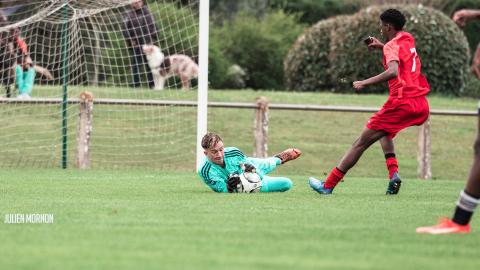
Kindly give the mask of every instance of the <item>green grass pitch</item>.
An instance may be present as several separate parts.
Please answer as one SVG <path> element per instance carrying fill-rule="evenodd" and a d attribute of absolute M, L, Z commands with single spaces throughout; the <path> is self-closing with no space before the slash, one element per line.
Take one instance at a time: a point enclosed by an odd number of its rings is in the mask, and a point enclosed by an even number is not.
<path fill-rule="evenodd" d="M 31 169 L 3 169 L 0 178 L 0 269 L 478 269 L 480 262 L 478 245 L 480 238 L 480 215 L 473 215 L 472 233 L 460 235 L 427 235 L 414 233 L 417 226 L 436 225 L 436 218 L 453 213 L 458 194 L 464 186 L 464 181 L 431 181 L 404 179 L 404 184 L 398 196 L 384 196 L 387 180 L 375 178 L 348 178 L 336 188 L 333 196 L 320 196 L 310 189 L 307 181 L 308 175 L 290 175 L 294 185 L 290 191 L 282 193 L 238 194 L 217 194 L 212 191 L 192 172 Z M 54 215 L 54 224 L 5 224 L 3 214 L 45 213 Z M 293 162 L 282 166 L 295 167 Z"/>

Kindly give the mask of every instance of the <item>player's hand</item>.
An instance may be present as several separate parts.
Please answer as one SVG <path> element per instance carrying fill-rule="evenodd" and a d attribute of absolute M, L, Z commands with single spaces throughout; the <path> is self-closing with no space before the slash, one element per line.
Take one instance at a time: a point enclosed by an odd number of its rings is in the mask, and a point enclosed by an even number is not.
<path fill-rule="evenodd" d="M 461 10 L 456 12 L 453 17 L 453 21 L 459 25 L 461 26 L 465 26 L 467 22 L 467 10 L 463 9 Z"/>
<path fill-rule="evenodd" d="M 233 193 L 237 187 L 240 182 L 240 177 L 238 171 L 233 172 L 235 173 L 229 175 L 228 177 L 227 184 L 227 189 L 229 193 Z"/>
<path fill-rule="evenodd" d="M 371 37 L 373 41 L 372 43 L 367 46 L 381 49 L 384 47 L 384 44 L 378 41 L 375 37 Z"/>
<path fill-rule="evenodd" d="M 353 86 L 357 91 L 364 88 L 365 86 L 363 82 L 364 81 L 355 81 L 354 83 L 353 81 Z"/>
<path fill-rule="evenodd" d="M 474 65 L 476 64 L 472 65 L 471 70 L 473 74 L 476 78 L 480 80 L 480 72 L 478 68 L 478 65 Z"/>
<path fill-rule="evenodd" d="M 256 171 L 256 169 L 254 165 L 247 163 L 240 162 L 240 167 L 246 172 L 251 172 L 255 173 Z"/>

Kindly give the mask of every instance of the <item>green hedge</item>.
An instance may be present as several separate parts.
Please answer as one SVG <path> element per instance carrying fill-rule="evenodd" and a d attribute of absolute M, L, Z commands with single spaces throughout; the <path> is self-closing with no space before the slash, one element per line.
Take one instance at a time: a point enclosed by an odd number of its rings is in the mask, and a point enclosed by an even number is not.
<path fill-rule="evenodd" d="M 370 52 L 362 41 L 367 37 L 374 36 L 381 40 L 379 15 L 385 10 L 393 7 L 402 11 L 408 19 L 404 30 L 414 35 L 417 51 L 422 63 L 422 72 L 426 77 L 433 93 L 439 93 L 461 95 L 465 87 L 468 70 L 469 50 L 468 43 L 464 34 L 453 22 L 449 17 L 435 9 L 410 5 L 402 6 L 390 6 L 374 6 L 366 8 L 351 16 L 341 16 L 320 22 L 309 29 L 306 33 L 299 37 L 287 56 L 283 67 L 288 91 L 321 91 L 354 92 L 351 82 L 366 79 L 385 71 L 382 62 L 383 56 L 381 51 Z M 381 93 L 388 92 L 388 85 L 384 83 L 379 85 L 367 87 L 362 93 Z"/>
<path fill-rule="evenodd" d="M 287 54 L 289 49 L 299 35 L 305 31 L 306 26 L 298 23 L 298 15 L 288 15 L 281 11 L 270 11 L 263 19 L 259 20 L 247 12 L 240 12 L 231 22 L 225 21 L 222 26 L 211 26 L 210 33 L 210 51 L 213 55 L 209 57 L 210 61 L 209 66 L 210 73 L 209 78 L 211 88 L 224 88 L 222 84 L 226 77 L 226 71 L 224 67 L 236 64 L 248 72 L 250 78 L 246 82 L 246 87 L 256 89 L 266 89 L 281 90 L 285 89 L 283 70 L 283 62 Z"/>

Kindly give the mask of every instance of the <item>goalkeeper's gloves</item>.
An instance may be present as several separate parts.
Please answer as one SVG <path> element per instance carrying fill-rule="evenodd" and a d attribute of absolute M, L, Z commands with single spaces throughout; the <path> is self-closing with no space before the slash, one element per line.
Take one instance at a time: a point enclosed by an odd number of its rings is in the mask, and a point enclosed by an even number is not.
<path fill-rule="evenodd" d="M 234 173 L 229 175 L 228 177 L 227 184 L 227 189 L 228 193 L 233 193 L 237 187 L 241 182 L 239 173 L 237 172 L 239 171 L 235 171 Z"/>
<path fill-rule="evenodd" d="M 254 165 L 247 163 L 240 162 L 240 166 L 245 172 L 249 172 L 256 173 L 256 169 Z"/>

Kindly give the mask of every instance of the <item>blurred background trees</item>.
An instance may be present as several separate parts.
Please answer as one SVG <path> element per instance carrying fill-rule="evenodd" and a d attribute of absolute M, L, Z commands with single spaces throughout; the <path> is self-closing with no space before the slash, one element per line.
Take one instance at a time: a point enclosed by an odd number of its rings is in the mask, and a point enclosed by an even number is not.
<path fill-rule="evenodd" d="M 210 16 L 211 20 L 209 47 L 209 73 L 210 89 L 241 89 L 246 88 L 272 90 L 286 90 L 288 84 L 284 75 L 284 63 L 296 40 L 310 28 L 320 22 L 337 16 L 352 15 L 367 7 L 377 5 L 403 5 L 408 4 L 433 8 L 444 14 L 446 18 L 451 19 L 454 12 L 463 8 L 480 9 L 480 0 L 235 0 L 210 0 Z M 192 4 L 191 0 L 144 0 L 145 4 L 157 12 L 162 38 L 186 38 L 194 44 L 197 38 L 185 31 L 173 36 L 174 27 L 168 23 L 171 15 L 186 19 L 181 22 L 192 24 L 188 28 L 198 31 L 198 17 L 194 19 L 198 10 L 198 2 Z M 96 49 L 105 47 L 124 48 L 124 42 L 116 26 L 106 30 L 102 25 L 93 26 L 92 20 L 86 20 L 82 22 L 83 27 L 81 32 L 86 56 L 79 58 L 78 64 L 96 62 L 88 58 L 97 57 Z M 104 82 L 110 82 L 117 77 L 126 83 L 129 77 L 123 75 L 129 73 L 128 66 L 129 59 L 122 59 L 125 68 L 106 62 L 102 58 L 94 67 L 90 64 L 82 74 L 78 74 L 75 84 L 87 81 L 100 85 Z M 24 28 L 35 32 L 35 40 L 28 38 L 27 43 L 31 45 L 31 52 L 38 52 L 37 62 L 53 62 L 46 59 L 52 55 L 59 55 L 58 46 L 49 46 L 52 38 L 56 40 L 61 33 L 57 25 L 47 25 L 34 29 Z M 46 1 L 27 0 L 5 1 L 0 0 L 0 8 L 7 10 L 20 5 L 20 9 L 11 15 L 14 22 L 21 19 L 18 14 L 28 15 L 35 11 L 35 7 Z M 470 55 L 480 41 L 480 21 L 474 21 L 461 28 L 467 39 L 470 50 Z M 477 96 L 480 92 L 480 82 L 471 79 L 471 74 L 467 74 L 468 80 L 462 91 L 452 90 L 439 92 L 446 94 Z M 187 51 L 182 51 L 180 42 L 174 42 L 178 47 L 167 47 L 160 40 L 157 45 L 161 46 L 165 53 L 184 53 L 197 59 L 197 47 Z M 336 83 L 322 71 L 316 76 L 326 85 L 318 91 L 331 90 Z M 92 38 L 94 27 L 101 32 L 110 32 L 99 37 Z M 318 37 L 326 40 L 316 42 L 317 46 L 328 46 L 329 37 Z M 116 16 L 115 21 L 121 21 L 121 13 L 125 10 L 121 8 Z M 295 91 L 305 91 L 308 87 L 295 87 Z M 359 43 L 357 48 L 363 48 L 363 44 Z M 102 42 L 91 42 L 97 38 Z M 318 59 L 327 55 L 316 55 Z M 51 70 L 61 70 L 52 66 Z M 347 58 L 337 60 L 346 62 Z M 372 30 L 371 35 L 378 33 Z M 444 42 L 454 43 L 454 40 Z M 118 51 L 109 54 L 122 53 Z M 327 68 L 327 63 L 321 63 Z M 410 32 L 416 30 L 408 28 Z M 114 55 L 107 55 L 116 59 Z"/>

